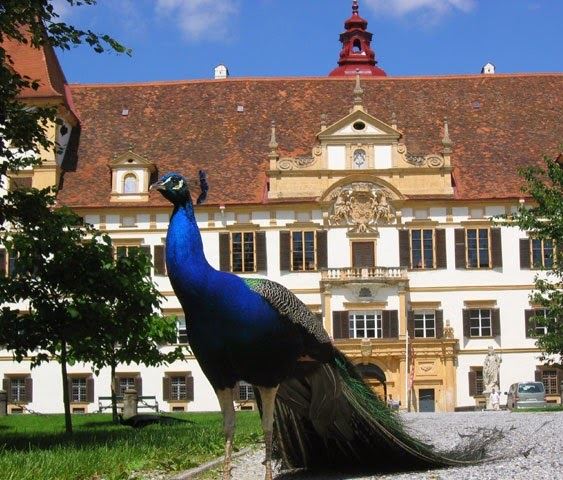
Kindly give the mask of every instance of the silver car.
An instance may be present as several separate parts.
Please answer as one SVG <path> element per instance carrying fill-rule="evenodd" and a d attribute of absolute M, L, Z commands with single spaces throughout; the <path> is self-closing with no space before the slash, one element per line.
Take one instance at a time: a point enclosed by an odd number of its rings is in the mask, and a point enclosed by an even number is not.
<path fill-rule="evenodd" d="M 511 385 L 509 391 L 504 393 L 507 395 L 507 409 L 532 408 L 541 408 L 546 406 L 545 393 L 543 382 L 519 382 Z"/>

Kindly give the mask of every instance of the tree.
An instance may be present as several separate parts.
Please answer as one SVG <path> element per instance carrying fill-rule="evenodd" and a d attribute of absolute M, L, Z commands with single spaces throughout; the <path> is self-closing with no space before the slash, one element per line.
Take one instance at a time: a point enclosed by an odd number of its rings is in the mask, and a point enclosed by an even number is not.
<path fill-rule="evenodd" d="M 40 191 L 18 190 L 10 193 L 6 207 L 6 217 L 12 227 L 0 236 L 11 258 L 16 260 L 9 277 L 0 277 L 0 300 L 5 305 L 0 313 L 0 344 L 11 350 L 17 362 L 31 356 L 32 367 L 56 358 L 60 362 L 65 410 L 65 424 L 68 432 L 72 431 L 68 385 L 67 364 L 72 361 L 92 362 L 96 371 L 110 365 L 113 386 L 117 364 L 135 362 L 154 366 L 183 358 L 181 347 L 164 354 L 159 347 L 165 343 L 174 343 L 176 330 L 174 320 L 158 315 L 162 298 L 150 278 L 150 257 L 142 251 L 132 252 L 129 256 L 115 258 L 110 238 L 96 231 L 68 208 L 55 208 L 55 198 L 50 189 Z M 114 418 L 118 418 L 115 403 L 115 392 L 112 387 L 114 399 Z M 14 308 L 15 304 L 26 305 L 25 310 Z"/>
<path fill-rule="evenodd" d="M 162 296 L 148 277 L 150 270 L 150 257 L 140 249 L 129 249 L 128 256 L 118 256 L 114 263 L 108 264 L 100 276 L 101 297 L 96 308 L 88 312 L 96 316 L 88 321 L 99 325 L 94 336 L 76 346 L 75 355 L 82 360 L 93 364 L 96 373 L 104 367 L 110 367 L 111 375 L 112 411 L 114 423 L 118 421 L 116 395 L 116 366 L 121 363 L 140 363 L 151 366 L 166 364 L 184 358 L 182 346 L 166 353 L 161 350 L 162 345 L 176 342 L 176 325 L 174 317 L 164 317 L 155 312 L 160 311 Z"/>
<path fill-rule="evenodd" d="M 528 232 L 531 238 L 544 241 L 544 245 L 553 251 L 552 258 L 542 272 L 535 276 L 535 289 L 530 298 L 533 304 L 543 307 L 546 312 L 546 316 L 538 315 L 533 318 L 537 325 L 546 327 L 546 333 L 538 336 L 536 343 L 543 353 L 543 359 L 549 363 L 561 363 L 563 358 L 563 195 L 563 164 L 561 155 L 556 159 L 544 157 L 545 167 L 529 167 L 521 170 L 520 174 L 526 180 L 522 191 L 533 199 L 533 207 L 521 204 L 516 213 L 508 216 L 502 223 L 506 225 L 516 225 L 521 229 Z"/>
<path fill-rule="evenodd" d="M 57 146 L 46 137 L 47 123 L 56 121 L 56 107 L 52 106 L 30 108 L 21 98 L 21 94 L 27 89 L 35 89 L 39 88 L 40 80 L 22 76 L 13 67 L 14 61 L 4 47 L 4 42 L 14 42 L 29 45 L 33 48 L 41 48 L 44 44 L 67 50 L 71 47 L 85 43 L 91 46 L 96 53 L 109 50 L 130 55 L 130 51 L 108 35 L 98 34 L 90 30 L 81 30 L 61 21 L 50 0 L 3 0 L 0 4 L 0 157 L 3 161 L 0 165 L 0 177 L 1 181 L 10 171 L 40 163 L 40 149 L 51 150 Z M 97 0 L 65 0 L 72 6 L 95 5 Z"/>

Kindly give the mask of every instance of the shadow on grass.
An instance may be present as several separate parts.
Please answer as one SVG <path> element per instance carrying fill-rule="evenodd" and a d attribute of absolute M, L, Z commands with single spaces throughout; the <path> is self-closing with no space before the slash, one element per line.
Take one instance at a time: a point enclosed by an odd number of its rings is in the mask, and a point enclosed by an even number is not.
<path fill-rule="evenodd" d="M 0 435 L 0 451 L 29 451 L 30 449 L 49 450 L 56 448 L 93 448 L 124 441 L 146 445 L 161 445 L 172 430 L 176 430 L 180 436 L 187 429 L 176 426 L 169 426 L 153 425 L 141 430 L 115 424 L 110 422 L 90 422 L 75 428 L 74 433 L 70 434 L 62 432 L 58 433 L 28 432 L 7 432 Z"/>

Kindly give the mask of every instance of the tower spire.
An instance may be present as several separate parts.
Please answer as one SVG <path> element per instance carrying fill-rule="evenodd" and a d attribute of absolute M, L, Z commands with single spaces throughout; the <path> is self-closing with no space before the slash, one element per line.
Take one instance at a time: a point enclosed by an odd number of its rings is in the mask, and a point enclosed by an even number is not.
<path fill-rule="evenodd" d="M 340 40 L 343 46 L 338 63 L 339 66 L 330 72 L 329 76 L 342 76 L 355 75 L 358 69 L 361 76 L 386 76 L 386 73 L 380 68 L 376 66 L 377 62 L 375 58 L 375 54 L 371 47 L 371 42 L 373 35 L 367 31 L 368 22 L 359 15 L 359 4 L 358 0 L 353 0 L 352 5 L 352 16 L 345 21 L 345 31 L 340 36 Z"/>

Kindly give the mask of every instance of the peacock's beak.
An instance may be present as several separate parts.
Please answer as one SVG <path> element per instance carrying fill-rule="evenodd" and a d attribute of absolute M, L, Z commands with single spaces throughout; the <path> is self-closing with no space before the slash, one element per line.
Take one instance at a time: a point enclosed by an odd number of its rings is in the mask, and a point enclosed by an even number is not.
<path fill-rule="evenodd" d="M 166 189 L 166 188 L 162 181 L 158 181 L 150 185 L 149 189 L 152 190 L 157 190 L 162 191 Z"/>

